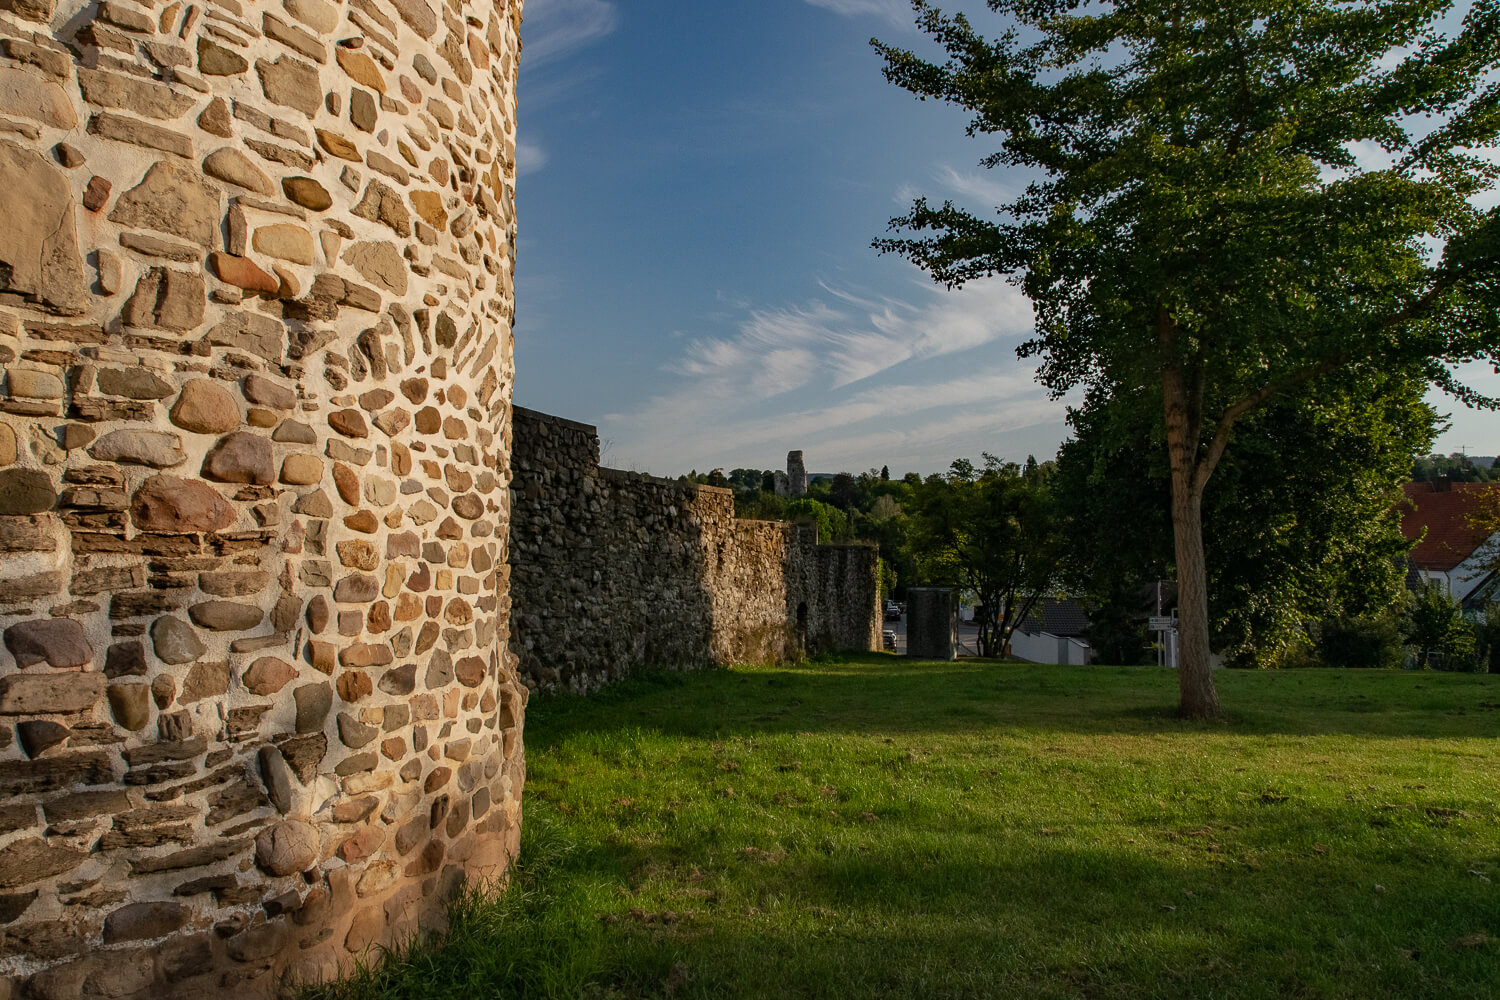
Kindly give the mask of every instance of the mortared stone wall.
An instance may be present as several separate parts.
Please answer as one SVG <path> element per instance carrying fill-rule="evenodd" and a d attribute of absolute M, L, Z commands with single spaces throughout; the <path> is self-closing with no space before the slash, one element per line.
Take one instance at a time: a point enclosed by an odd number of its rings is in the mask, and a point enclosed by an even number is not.
<path fill-rule="evenodd" d="M 500 873 L 518 842 L 525 690 L 506 661 L 515 109 L 520 0 L 0 0 L 0 758 L 0 998 L 260 996 L 348 968 L 353 958 L 441 922 L 445 895 L 463 878 Z"/>

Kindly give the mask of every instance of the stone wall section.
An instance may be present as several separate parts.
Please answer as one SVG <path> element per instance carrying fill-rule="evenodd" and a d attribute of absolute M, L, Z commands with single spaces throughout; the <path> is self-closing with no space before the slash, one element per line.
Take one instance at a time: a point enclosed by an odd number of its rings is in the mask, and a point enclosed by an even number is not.
<path fill-rule="evenodd" d="M 525 690 L 506 663 L 515 106 L 520 0 L 101 0 L 0 0 L 0 706 L 0 998 L 268 996 L 286 983 L 333 975 L 357 956 L 440 920 L 445 893 L 464 877 L 499 872 L 518 842 Z"/>
<path fill-rule="evenodd" d="M 792 525 L 735 519 L 732 492 L 599 467 L 599 440 L 595 427 L 515 407 L 511 534 L 511 643 L 521 677 L 533 688 L 588 693 L 644 667 L 685 669 L 750 662 L 788 662 L 818 651 L 879 649 L 877 554 L 871 546 L 818 546 L 812 533 Z"/>

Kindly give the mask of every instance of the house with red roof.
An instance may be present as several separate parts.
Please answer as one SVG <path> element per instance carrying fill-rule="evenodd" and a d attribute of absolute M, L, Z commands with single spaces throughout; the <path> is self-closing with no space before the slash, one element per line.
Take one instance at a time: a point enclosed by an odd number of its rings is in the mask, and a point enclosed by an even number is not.
<path fill-rule="evenodd" d="M 1411 482 L 1403 487 L 1407 501 L 1401 508 L 1401 529 L 1404 537 L 1417 543 L 1409 554 L 1409 563 L 1414 573 L 1423 581 L 1441 581 L 1454 601 L 1463 604 L 1474 604 L 1489 593 L 1496 582 L 1496 568 L 1500 563 L 1500 532 L 1491 533 L 1473 527 L 1471 518 L 1492 505 L 1500 483 L 1454 483 L 1444 478 L 1431 482 Z"/>

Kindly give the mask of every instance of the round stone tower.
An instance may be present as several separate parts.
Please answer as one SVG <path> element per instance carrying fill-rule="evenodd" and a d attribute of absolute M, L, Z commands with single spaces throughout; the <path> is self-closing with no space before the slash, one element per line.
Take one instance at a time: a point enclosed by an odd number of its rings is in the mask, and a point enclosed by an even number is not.
<path fill-rule="evenodd" d="M 0 731 L 0 998 L 261 996 L 347 968 L 353 957 L 440 924 L 446 897 L 459 882 L 500 874 L 518 842 L 525 690 L 506 661 L 516 71 L 520 0 L 0 0 Z"/>

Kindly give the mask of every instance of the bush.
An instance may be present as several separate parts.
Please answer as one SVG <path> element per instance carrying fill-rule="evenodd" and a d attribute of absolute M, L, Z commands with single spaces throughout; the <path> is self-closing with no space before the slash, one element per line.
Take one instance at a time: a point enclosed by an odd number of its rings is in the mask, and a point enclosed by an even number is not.
<path fill-rule="evenodd" d="M 1325 666 L 1358 668 L 1395 669 L 1401 667 L 1404 659 L 1403 630 L 1397 616 L 1388 613 L 1368 616 L 1343 616 L 1320 623 L 1315 630 L 1315 646 L 1318 658 Z"/>
<path fill-rule="evenodd" d="M 1412 606 L 1410 641 L 1418 648 L 1419 664 L 1440 670 L 1459 671 L 1473 671 L 1478 665 L 1478 645 L 1474 627 L 1464 617 L 1460 608 L 1451 598 L 1441 583 L 1429 582 L 1417 596 Z"/>

